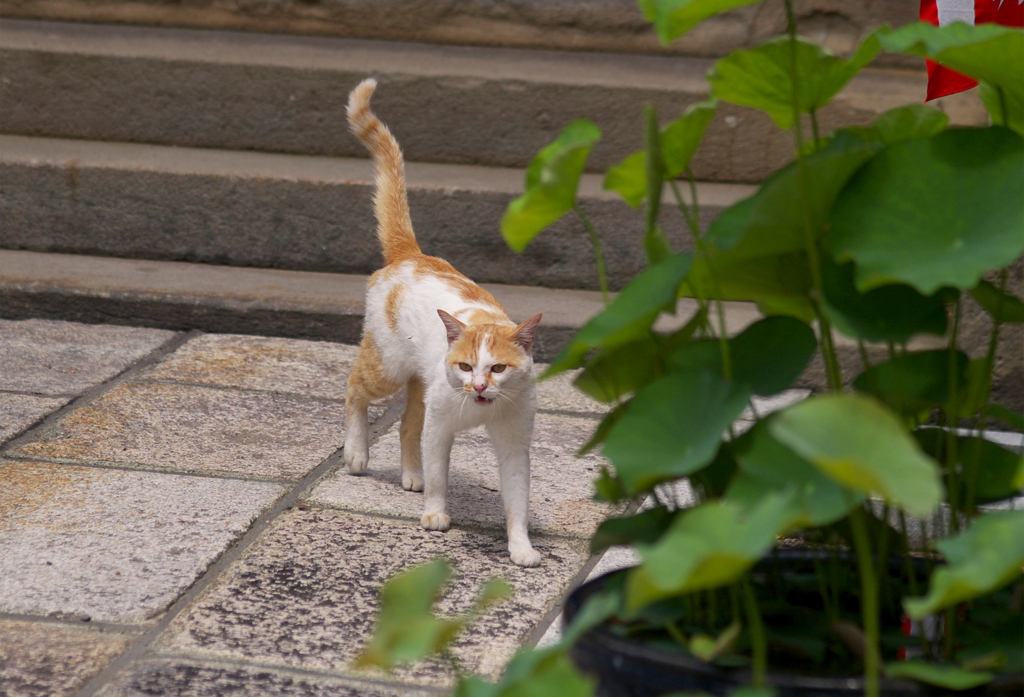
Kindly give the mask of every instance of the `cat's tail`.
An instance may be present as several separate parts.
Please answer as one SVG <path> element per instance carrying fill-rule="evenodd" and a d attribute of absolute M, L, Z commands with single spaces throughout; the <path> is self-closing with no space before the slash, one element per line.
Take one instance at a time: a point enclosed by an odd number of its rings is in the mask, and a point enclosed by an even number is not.
<path fill-rule="evenodd" d="M 368 78 L 359 84 L 349 95 L 347 114 L 351 130 L 359 138 L 372 154 L 376 169 L 374 203 L 378 223 L 377 232 L 382 247 L 385 265 L 397 262 L 421 252 L 413 231 L 408 205 L 405 183 L 403 155 L 397 142 L 388 129 L 370 110 L 370 99 L 377 85 L 376 79 Z"/>

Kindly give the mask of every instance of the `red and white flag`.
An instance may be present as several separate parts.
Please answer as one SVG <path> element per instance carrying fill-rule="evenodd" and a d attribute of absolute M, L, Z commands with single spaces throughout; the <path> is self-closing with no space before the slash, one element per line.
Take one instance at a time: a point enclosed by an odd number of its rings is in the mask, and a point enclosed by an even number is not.
<path fill-rule="evenodd" d="M 1024 0 L 921 0 L 920 9 L 920 20 L 938 26 L 944 26 L 956 22 L 962 22 L 972 25 L 987 23 L 995 23 L 1007 26 L 1024 27 Z M 978 82 L 969 77 L 938 64 L 928 58 L 927 65 L 929 79 L 926 101 L 976 87 Z"/>

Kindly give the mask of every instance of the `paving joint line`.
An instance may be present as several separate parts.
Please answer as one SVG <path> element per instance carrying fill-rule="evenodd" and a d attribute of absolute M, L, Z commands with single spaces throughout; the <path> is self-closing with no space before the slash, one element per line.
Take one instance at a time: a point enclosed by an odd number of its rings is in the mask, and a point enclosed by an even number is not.
<path fill-rule="evenodd" d="M 446 688 L 370 677 L 340 670 L 335 672 L 329 669 L 306 668 L 260 660 L 238 659 L 203 656 L 181 651 L 157 651 L 149 655 L 151 660 L 171 660 L 182 661 L 214 667 L 223 666 L 242 668 L 271 670 L 290 675 L 343 680 L 381 687 L 416 689 L 440 695 L 448 695 L 451 691 Z"/>
<path fill-rule="evenodd" d="M 99 633 L 112 633 L 130 635 L 136 635 L 142 633 L 152 622 L 147 623 L 131 624 L 87 620 L 81 617 L 40 615 L 34 614 L 22 614 L 7 612 L 0 612 L 0 621 L 16 621 L 29 622 L 35 624 L 50 624 L 67 627 L 76 628 Z"/>
<path fill-rule="evenodd" d="M 100 469 L 150 473 L 214 479 L 266 483 L 285 485 L 293 485 L 302 480 L 301 478 L 278 478 L 250 476 L 227 472 L 217 471 L 190 471 L 159 467 L 142 463 L 96 460 L 81 460 L 73 458 L 64 458 L 44 456 L 37 456 L 20 452 L 5 452 L 0 454 L 0 458 L 12 460 L 36 462 Z"/>
<path fill-rule="evenodd" d="M 299 399 L 305 401 L 327 402 L 333 404 L 344 405 L 345 397 L 331 397 L 304 395 L 300 393 L 227 385 L 217 385 L 205 383 L 164 379 L 154 379 L 143 376 L 138 379 L 127 381 L 131 384 L 153 384 L 175 386 L 191 387 L 231 392 L 239 392 L 251 394 L 280 396 Z"/>
<path fill-rule="evenodd" d="M 237 538 L 168 608 L 154 626 L 144 631 L 131 647 L 112 661 L 98 674 L 91 679 L 76 693 L 75 697 L 93 697 L 125 671 L 131 668 L 137 661 L 146 657 L 146 651 L 171 625 L 177 618 L 188 610 L 194 600 L 215 584 L 263 535 L 286 511 L 291 510 L 304 494 L 314 488 L 319 481 L 343 463 L 341 447 L 325 459 L 289 490 L 284 493 Z M 393 426 L 401 415 L 397 404 L 391 404 L 382 416 L 374 423 L 373 442 Z"/>
<path fill-rule="evenodd" d="M 131 380 L 134 375 L 155 364 L 201 333 L 196 330 L 185 332 L 179 332 L 116 375 L 100 383 L 89 388 L 60 408 L 51 413 L 34 426 L 0 447 L 0 456 L 6 456 L 10 451 L 23 445 L 37 440 L 36 434 L 47 430 L 71 412 L 87 405 L 115 387 Z"/>

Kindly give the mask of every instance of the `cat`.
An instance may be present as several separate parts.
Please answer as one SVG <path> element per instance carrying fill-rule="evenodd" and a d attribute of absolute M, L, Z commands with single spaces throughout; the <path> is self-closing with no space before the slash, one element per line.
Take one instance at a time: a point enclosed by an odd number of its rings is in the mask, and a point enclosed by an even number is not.
<path fill-rule="evenodd" d="M 541 313 L 516 326 L 494 297 L 441 259 L 423 254 L 414 235 L 407 201 L 402 150 L 389 130 L 370 110 L 370 100 L 377 83 L 373 78 L 364 80 L 349 95 L 347 114 L 352 131 L 372 154 L 375 167 L 374 206 L 385 265 L 369 278 L 361 346 L 348 383 L 346 401 L 348 429 L 342 454 L 351 474 L 363 474 L 369 458 L 367 408 L 370 402 L 407 387 L 407 402 L 400 427 L 402 485 L 408 491 L 424 491 L 423 528 L 444 531 L 450 526 L 447 504 L 450 453 L 456 432 L 484 425 L 497 456 L 510 555 L 515 564 L 526 567 L 539 566 L 542 555 L 532 547 L 527 531 L 530 477 L 530 452 L 536 403 L 531 350 Z"/>

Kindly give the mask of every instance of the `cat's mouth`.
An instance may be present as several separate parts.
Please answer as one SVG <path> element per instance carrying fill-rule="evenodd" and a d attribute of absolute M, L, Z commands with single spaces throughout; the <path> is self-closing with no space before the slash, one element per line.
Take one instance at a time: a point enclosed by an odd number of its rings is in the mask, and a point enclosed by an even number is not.
<path fill-rule="evenodd" d="M 484 405 L 485 404 L 490 404 L 494 401 L 493 398 L 489 398 L 481 396 L 477 396 L 474 401 L 478 404 Z"/>

